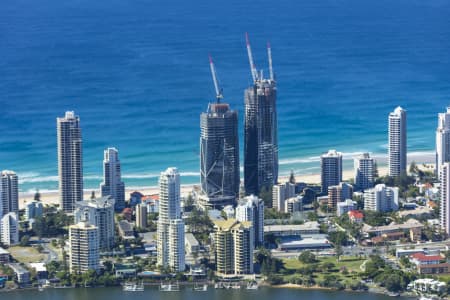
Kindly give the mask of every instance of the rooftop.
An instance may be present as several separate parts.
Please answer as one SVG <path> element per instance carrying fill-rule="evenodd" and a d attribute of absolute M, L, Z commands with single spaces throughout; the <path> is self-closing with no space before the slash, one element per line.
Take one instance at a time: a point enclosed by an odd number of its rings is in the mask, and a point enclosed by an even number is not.
<path fill-rule="evenodd" d="M 422 253 L 415 253 L 411 255 L 412 258 L 417 260 L 420 261 L 439 261 L 443 259 L 444 258 L 439 255 L 426 255 Z"/>
<path fill-rule="evenodd" d="M 199 243 L 195 237 L 192 233 L 186 233 L 185 236 L 185 240 L 188 241 L 191 246 L 198 246 L 199 244 Z"/>
<path fill-rule="evenodd" d="M 9 254 L 11 253 L 6 250 L 0 247 L 0 254 Z"/>
<path fill-rule="evenodd" d="M 365 232 L 369 232 L 367 233 L 374 232 L 392 231 L 395 230 L 407 230 L 417 228 L 421 228 L 425 225 L 423 225 L 418 221 L 414 219 L 410 219 L 405 222 L 400 224 L 398 224 L 394 222 L 388 225 L 382 226 L 372 226 L 365 224 L 364 223 L 363 230 Z"/>
<path fill-rule="evenodd" d="M 46 272 L 47 270 L 46 265 L 45 267 L 45 263 L 30 263 L 29 265 L 37 271 L 35 272 Z"/>
<path fill-rule="evenodd" d="M 296 225 L 265 225 L 264 228 L 264 232 L 285 231 L 301 231 L 316 230 L 320 230 L 320 226 L 318 222 L 317 221 L 314 221 L 310 222 L 305 222 L 304 224 Z"/>
<path fill-rule="evenodd" d="M 364 216 L 365 215 L 361 212 L 356 210 L 353 210 L 348 212 L 348 216 L 351 217 L 358 219 L 362 219 Z"/>
<path fill-rule="evenodd" d="M 214 223 L 217 228 L 223 231 L 229 231 L 233 229 L 237 229 L 238 227 L 242 226 L 245 228 L 251 228 L 253 223 L 248 221 L 240 222 L 235 219 L 229 219 L 227 220 L 215 220 Z"/>

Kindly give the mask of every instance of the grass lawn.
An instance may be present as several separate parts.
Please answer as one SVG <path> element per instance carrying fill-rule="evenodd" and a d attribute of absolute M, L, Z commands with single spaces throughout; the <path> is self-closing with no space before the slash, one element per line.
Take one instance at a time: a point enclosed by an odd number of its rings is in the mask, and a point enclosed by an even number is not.
<path fill-rule="evenodd" d="M 42 254 L 37 251 L 37 249 L 30 247 L 13 246 L 8 249 L 8 250 L 13 258 L 22 263 L 27 263 L 38 262 L 42 261 L 45 257 L 45 254 Z"/>
<path fill-rule="evenodd" d="M 361 273 L 360 265 L 366 260 L 355 257 L 341 257 L 340 261 L 337 261 L 336 257 L 320 257 L 316 259 L 319 265 L 318 271 L 314 273 L 315 280 L 322 280 L 325 275 L 332 274 L 338 277 L 342 281 L 350 281 L 357 278 L 357 273 Z M 297 259 L 283 259 L 284 267 L 289 271 L 294 271 L 299 269 L 308 265 L 309 264 L 304 264 Z M 326 270 L 320 267 L 322 263 L 332 263 L 336 266 L 331 270 Z M 284 275 L 284 278 L 287 282 L 292 277 L 297 276 L 296 274 Z M 348 274 L 343 274 L 339 270 L 343 267 L 347 268 Z"/>

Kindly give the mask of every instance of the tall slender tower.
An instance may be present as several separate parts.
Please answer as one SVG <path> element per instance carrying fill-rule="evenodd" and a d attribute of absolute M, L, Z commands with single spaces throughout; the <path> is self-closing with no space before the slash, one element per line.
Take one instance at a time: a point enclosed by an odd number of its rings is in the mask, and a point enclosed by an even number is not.
<path fill-rule="evenodd" d="M 447 107 L 447 111 L 444 113 L 438 113 L 438 124 L 436 132 L 436 174 L 439 175 L 440 173 L 440 166 L 446 162 L 450 162 L 450 107 Z"/>
<path fill-rule="evenodd" d="M 115 200 L 115 209 L 120 212 L 125 206 L 125 186 L 121 179 L 121 166 L 118 155 L 118 150 L 115 148 L 107 148 L 104 152 L 103 171 L 103 175 L 104 179 L 100 186 L 101 193 L 101 197 L 110 196 Z"/>
<path fill-rule="evenodd" d="M 259 75 L 254 64 L 249 41 L 247 36 L 247 47 L 253 81 L 253 85 L 245 90 L 244 148 L 244 182 L 246 195 L 253 194 L 258 195 L 264 186 L 269 191 L 278 181 L 278 159 L 277 114 L 276 105 L 277 91 L 276 82 L 273 75 L 270 44 L 268 50 L 270 74 L 270 79 L 264 79 L 262 71 Z"/>
<path fill-rule="evenodd" d="M 200 170 L 202 193 L 205 197 L 201 197 L 202 206 L 213 207 L 217 206 L 222 207 L 229 204 L 234 205 L 239 194 L 240 175 L 239 162 L 238 113 L 230 108 L 229 104 L 219 102 L 223 97 L 216 78 L 214 64 L 210 57 L 210 63 L 212 75 L 216 91 L 216 103 L 209 103 L 207 112 L 202 113 L 200 117 L 201 136 L 200 137 Z"/>
<path fill-rule="evenodd" d="M 394 111 L 389 114 L 389 134 L 388 157 L 389 175 L 394 177 L 399 176 L 406 173 L 407 161 L 407 128 L 406 111 L 399 106 Z"/>
<path fill-rule="evenodd" d="M 440 172 L 439 176 L 440 180 L 440 225 L 443 231 L 450 235 L 450 162 L 444 162 L 440 167 Z"/>
<path fill-rule="evenodd" d="M 0 182 L 0 218 L 5 215 L 11 212 L 18 214 L 18 177 L 15 172 L 7 170 L 1 171 Z"/>
<path fill-rule="evenodd" d="M 59 189 L 61 205 L 61 209 L 66 212 L 71 213 L 73 212 L 75 202 L 83 200 L 83 183 L 82 160 L 82 141 L 80 123 L 79 117 L 72 111 L 67 111 L 64 117 L 57 118 L 58 169 L 59 177 Z"/>
<path fill-rule="evenodd" d="M 161 173 L 159 181 L 160 189 L 159 217 L 157 227 L 157 261 L 158 265 L 169 268 L 175 272 L 181 272 L 185 270 L 184 233 L 184 222 L 181 217 L 180 196 L 180 176 L 176 168 L 169 168 Z"/>

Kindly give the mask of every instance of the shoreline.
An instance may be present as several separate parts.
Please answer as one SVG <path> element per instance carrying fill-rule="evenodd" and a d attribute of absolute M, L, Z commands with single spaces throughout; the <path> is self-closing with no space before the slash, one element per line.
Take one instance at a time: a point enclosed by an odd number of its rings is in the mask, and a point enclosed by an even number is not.
<path fill-rule="evenodd" d="M 150 186 L 148 187 L 131 187 L 125 189 L 125 196 L 127 200 L 131 192 L 138 191 L 145 195 L 159 194 L 159 186 Z M 52 191 L 50 192 L 41 192 L 41 201 L 45 207 L 45 205 L 52 205 L 59 204 L 59 191 Z M 320 174 L 316 173 L 310 173 L 312 174 L 299 175 L 295 175 L 296 181 L 299 182 L 304 182 L 310 184 L 320 184 Z M 26 203 L 33 200 L 34 196 L 34 192 L 19 192 L 19 208 L 24 209 Z M 200 183 L 196 183 L 192 184 L 182 184 L 180 188 L 182 196 L 187 196 L 195 187 L 199 187 Z M 425 159 L 416 162 L 419 167 L 423 164 L 427 165 L 428 169 L 434 168 L 434 163 L 430 161 L 430 157 L 422 157 Z M 343 181 L 344 181 L 354 178 L 354 170 L 348 168 L 343 170 Z M 89 199 L 93 190 L 98 198 L 100 191 L 98 187 L 93 189 L 84 189 L 84 199 Z M 387 165 L 379 165 L 378 170 L 379 176 L 383 176 L 387 175 L 388 171 Z M 289 176 L 279 176 L 279 182 L 288 182 Z"/>
<path fill-rule="evenodd" d="M 361 294 L 366 293 L 383 295 L 390 296 L 386 290 L 380 288 L 376 289 L 370 288 L 367 290 L 354 290 L 346 288 L 340 290 L 338 289 L 327 287 L 322 287 L 318 285 L 308 286 L 301 285 L 290 283 L 276 284 L 278 285 L 271 284 L 264 281 L 259 283 L 259 287 L 278 289 L 296 290 L 313 291 L 336 292 L 353 293 L 357 293 Z M 97 286 L 86 287 L 82 286 L 64 286 L 50 287 L 44 288 L 44 291 L 48 289 L 63 290 L 73 289 L 74 290 L 83 288 L 84 289 L 89 288 L 87 289 L 115 288 L 119 288 L 123 286 L 123 282 L 118 285 L 108 286 L 101 285 Z M 10 289 L 0 289 L 0 293 L 5 293 L 25 291 L 36 291 L 40 288 L 32 286 L 33 287 L 29 287 Z M 418 296 L 413 293 L 406 291 L 402 292 L 399 292 L 400 297 L 417 298 Z M 179 282 L 178 284 L 185 287 L 194 286 L 194 283 L 187 281 L 183 282 Z M 153 282 L 148 283 L 144 283 L 144 286 L 155 287 L 159 286 L 161 283 Z M 215 290 L 214 286 L 214 282 L 208 281 L 207 283 L 208 287 L 212 287 L 213 290 Z M 245 286 L 241 285 L 241 290 L 246 290 Z M 447 297 L 441 299 L 449 299 Z M 218 289 L 221 290 L 228 290 L 226 289 Z M 156 291 L 160 291 L 157 288 Z M 177 291 L 182 292 L 183 290 Z"/>

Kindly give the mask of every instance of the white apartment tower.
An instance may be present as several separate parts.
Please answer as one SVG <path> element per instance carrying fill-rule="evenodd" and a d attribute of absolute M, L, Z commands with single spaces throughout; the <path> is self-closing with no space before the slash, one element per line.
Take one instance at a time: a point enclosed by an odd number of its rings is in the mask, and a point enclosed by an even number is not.
<path fill-rule="evenodd" d="M 389 175 L 394 177 L 399 176 L 402 174 L 406 174 L 407 160 L 407 128 L 406 111 L 399 106 L 394 111 L 389 114 L 389 125 L 388 132 L 389 136 L 388 149 L 388 159 Z"/>
<path fill-rule="evenodd" d="M 398 210 L 398 187 L 388 187 L 384 184 L 379 184 L 371 189 L 365 190 L 363 195 L 364 201 L 364 209 L 366 210 L 383 212 L 394 211 Z"/>
<path fill-rule="evenodd" d="M 436 132 L 436 174 L 439 175 L 440 173 L 440 167 L 446 162 L 450 162 L 450 107 L 447 107 L 447 111 L 444 113 L 438 113 L 438 124 Z"/>
<path fill-rule="evenodd" d="M 342 180 L 342 153 L 338 152 L 335 150 L 329 150 L 329 152 L 321 156 L 321 176 L 322 194 L 328 194 L 328 187 L 331 186 L 338 185 Z"/>
<path fill-rule="evenodd" d="M 120 212 L 125 206 L 125 186 L 121 179 L 121 166 L 120 161 L 118 155 L 118 150 L 115 148 L 108 148 L 104 150 L 103 171 L 103 181 L 100 186 L 101 194 L 102 197 L 107 196 L 111 196 L 115 201 L 115 209 Z"/>
<path fill-rule="evenodd" d="M 354 159 L 354 177 L 355 185 L 358 190 L 363 190 L 371 188 L 374 186 L 374 159 L 370 157 L 369 153 L 363 153 Z"/>
<path fill-rule="evenodd" d="M 236 219 L 240 222 L 244 222 L 248 221 L 252 223 L 253 230 L 254 244 L 255 246 L 263 244 L 264 240 L 264 203 L 262 199 L 254 195 L 250 195 L 240 200 L 238 205 L 236 208 Z"/>
<path fill-rule="evenodd" d="M 0 219 L 0 240 L 4 245 L 11 246 L 19 243 L 19 225 L 18 214 L 14 212 L 10 212 L 3 215 Z"/>
<path fill-rule="evenodd" d="M 441 229 L 449 235 L 450 235 L 450 162 L 444 162 L 440 168 L 440 180 L 441 184 L 440 189 L 440 223 Z"/>
<path fill-rule="evenodd" d="M 70 272 L 80 274 L 92 270 L 99 270 L 99 240 L 98 235 L 99 231 L 97 227 L 86 221 L 82 221 L 69 227 L 70 263 Z"/>
<path fill-rule="evenodd" d="M 64 117 L 57 118 L 57 133 L 58 155 L 59 194 L 60 198 L 60 208 L 65 212 L 72 213 L 75 207 L 75 203 L 83 200 L 83 183 L 82 160 L 82 143 L 80 123 L 79 117 L 75 115 L 73 111 L 67 111 Z"/>
<path fill-rule="evenodd" d="M 157 261 L 158 265 L 169 268 L 175 272 L 181 272 L 185 270 L 184 233 L 184 223 L 181 218 L 180 195 L 180 176 L 177 168 L 169 168 L 161 173 L 159 181 L 160 190 L 159 213 L 159 217 L 157 227 Z"/>
<path fill-rule="evenodd" d="M 86 222 L 98 228 L 98 234 L 99 250 L 109 250 L 113 248 L 115 244 L 115 236 L 114 213 L 114 206 L 115 202 L 113 198 L 109 196 L 99 198 L 80 201 L 75 204 L 74 219 L 76 224 L 82 222 Z"/>
<path fill-rule="evenodd" d="M 272 189 L 272 207 L 276 209 L 278 211 L 284 212 L 285 210 L 285 204 L 286 200 L 291 198 L 295 196 L 295 184 L 289 183 L 291 182 L 285 182 L 287 183 L 274 185 Z"/>

